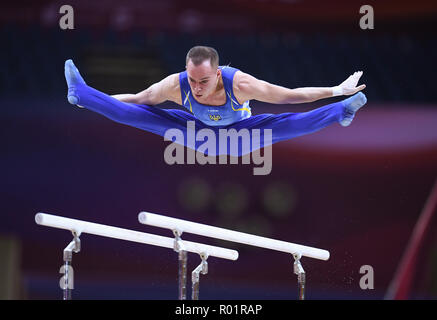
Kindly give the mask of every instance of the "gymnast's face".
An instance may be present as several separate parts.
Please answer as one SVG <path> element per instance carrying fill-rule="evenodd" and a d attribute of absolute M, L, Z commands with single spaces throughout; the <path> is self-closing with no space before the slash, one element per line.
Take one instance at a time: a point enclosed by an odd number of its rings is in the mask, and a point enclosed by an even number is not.
<path fill-rule="evenodd" d="M 196 100 L 200 102 L 206 102 L 211 95 L 216 92 L 219 79 L 220 79 L 221 71 L 219 68 L 214 68 L 211 64 L 209 60 L 206 60 L 197 66 L 193 64 L 190 59 L 186 67 L 189 84 L 192 92 L 195 96 Z"/>

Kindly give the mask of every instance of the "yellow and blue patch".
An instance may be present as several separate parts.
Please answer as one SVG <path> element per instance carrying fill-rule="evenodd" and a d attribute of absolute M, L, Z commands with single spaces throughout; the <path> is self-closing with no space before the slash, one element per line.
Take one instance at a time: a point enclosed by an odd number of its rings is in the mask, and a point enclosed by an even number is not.
<path fill-rule="evenodd" d="M 221 116 L 219 115 L 213 115 L 209 114 L 209 116 L 210 120 L 214 121 L 218 121 L 221 120 Z"/>

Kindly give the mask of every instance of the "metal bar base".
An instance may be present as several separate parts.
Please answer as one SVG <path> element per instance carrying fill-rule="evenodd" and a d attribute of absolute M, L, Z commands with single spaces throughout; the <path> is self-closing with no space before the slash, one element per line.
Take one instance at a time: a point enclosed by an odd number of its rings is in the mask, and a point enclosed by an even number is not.
<path fill-rule="evenodd" d="M 294 260 L 295 258 L 294 267 L 294 274 L 296 274 L 298 279 L 298 285 L 299 291 L 298 289 L 299 296 L 299 300 L 304 300 L 305 298 L 305 283 L 306 279 L 305 272 L 300 262 L 301 256 L 301 254 L 293 254 Z"/>
<path fill-rule="evenodd" d="M 72 291 L 74 288 L 74 281 L 72 265 L 72 260 L 73 252 L 76 253 L 80 252 L 81 248 L 81 242 L 79 238 L 79 234 L 72 230 L 72 233 L 74 238 L 64 250 L 63 255 L 64 264 L 60 272 L 65 274 L 61 280 L 60 284 L 63 291 L 63 300 L 72 300 Z"/>
<path fill-rule="evenodd" d="M 174 246 L 174 251 L 178 252 L 178 259 L 179 263 L 178 272 L 178 300 L 186 300 L 186 293 L 187 271 L 187 252 L 183 243 L 181 240 L 182 231 L 175 229 L 173 231 L 175 237 Z"/>
<path fill-rule="evenodd" d="M 200 277 L 200 273 L 204 274 L 205 276 L 208 272 L 208 265 L 207 261 L 208 255 L 204 253 L 203 252 L 200 256 L 202 260 L 201 262 L 195 269 L 192 273 L 192 300 L 199 300 L 199 295 Z"/>

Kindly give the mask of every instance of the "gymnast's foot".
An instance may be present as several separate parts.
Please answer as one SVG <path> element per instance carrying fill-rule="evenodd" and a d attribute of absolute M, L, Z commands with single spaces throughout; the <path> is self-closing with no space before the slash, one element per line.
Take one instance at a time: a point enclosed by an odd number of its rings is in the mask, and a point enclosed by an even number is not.
<path fill-rule="evenodd" d="M 367 100 L 366 96 L 361 92 L 357 93 L 351 97 L 344 100 L 342 102 L 345 108 L 344 109 L 344 117 L 340 122 L 341 125 L 345 127 L 350 125 L 354 117 L 356 112 L 363 106 L 366 104 Z"/>
<path fill-rule="evenodd" d="M 77 94 L 76 89 L 78 85 L 86 85 L 86 84 L 84 80 L 81 76 L 78 70 L 71 59 L 65 61 L 64 72 L 68 87 L 68 93 L 67 98 L 70 104 L 77 105 L 79 102 L 79 97 Z"/>

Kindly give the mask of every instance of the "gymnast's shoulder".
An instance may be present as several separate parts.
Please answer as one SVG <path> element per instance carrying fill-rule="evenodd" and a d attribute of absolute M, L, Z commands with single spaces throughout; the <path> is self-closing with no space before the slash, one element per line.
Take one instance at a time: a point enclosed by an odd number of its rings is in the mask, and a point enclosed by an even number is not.
<path fill-rule="evenodd" d="M 172 101 L 178 104 L 182 104 L 180 92 L 179 73 L 175 73 L 168 76 L 159 82 L 159 84 L 161 95 L 165 100 Z"/>
<path fill-rule="evenodd" d="M 250 100 L 254 98 L 259 90 L 261 84 L 266 82 L 259 80 L 253 76 L 238 69 L 235 73 L 233 80 L 233 90 L 236 97 L 239 98 L 239 101 L 245 101 Z"/>

